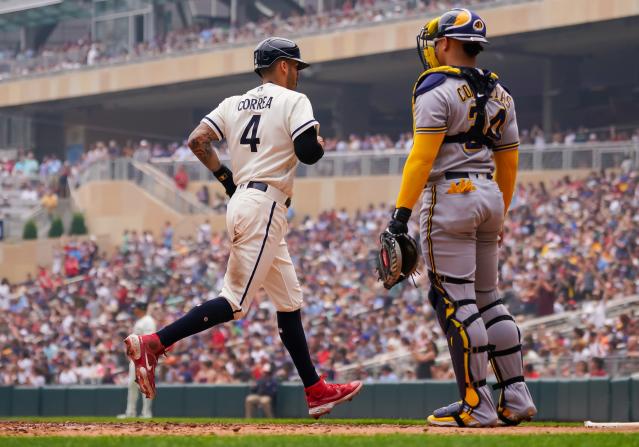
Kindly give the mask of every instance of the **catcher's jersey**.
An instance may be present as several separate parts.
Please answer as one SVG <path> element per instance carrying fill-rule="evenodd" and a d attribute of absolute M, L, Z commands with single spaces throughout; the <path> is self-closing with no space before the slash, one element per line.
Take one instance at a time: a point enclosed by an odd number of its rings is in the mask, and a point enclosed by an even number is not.
<path fill-rule="evenodd" d="M 319 128 L 319 124 L 315 119 L 310 101 L 304 94 L 270 83 L 266 83 L 247 92 L 240 96 L 233 96 L 222 101 L 218 107 L 203 118 L 202 122 L 208 124 L 221 140 L 226 138 L 229 150 L 234 180 L 237 185 L 253 181 L 264 182 L 280 190 L 291 197 L 293 190 L 293 179 L 298 161 L 294 151 L 293 139 L 312 126 Z"/>
<path fill-rule="evenodd" d="M 155 320 L 149 315 L 145 315 L 136 322 L 133 329 L 133 334 L 143 335 L 153 333 L 157 331 Z"/>
<path fill-rule="evenodd" d="M 497 84 L 486 106 L 486 126 L 483 132 L 496 143 L 493 149 L 474 143 L 443 143 L 434 162 L 429 181 L 437 181 L 446 172 L 494 172 L 494 164 L 491 151 L 513 150 L 519 145 L 514 102 L 511 96 L 501 85 Z M 475 118 L 474 114 L 475 98 L 466 81 L 462 78 L 447 76 L 445 82 L 415 97 L 414 112 L 415 133 L 445 133 L 451 136 L 468 131 L 474 123 Z M 439 74 L 435 76 L 446 76 Z"/>

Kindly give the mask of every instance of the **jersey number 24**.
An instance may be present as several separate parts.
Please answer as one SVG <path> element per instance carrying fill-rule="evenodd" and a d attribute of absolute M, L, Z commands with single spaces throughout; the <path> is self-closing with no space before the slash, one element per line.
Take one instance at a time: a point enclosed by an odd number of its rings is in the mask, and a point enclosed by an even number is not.
<path fill-rule="evenodd" d="M 250 145 L 251 149 L 251 152 L 257 152 L 258 146 L 260 144 L 260 140 L 257 136 L 258 127 L 261 119 L 261 115 L 253 115 L 249 121 L 241 136 L 240 140 L 240 144 L 245 145 Z M 250 139 L 248 136 L 250 131 Z"/>

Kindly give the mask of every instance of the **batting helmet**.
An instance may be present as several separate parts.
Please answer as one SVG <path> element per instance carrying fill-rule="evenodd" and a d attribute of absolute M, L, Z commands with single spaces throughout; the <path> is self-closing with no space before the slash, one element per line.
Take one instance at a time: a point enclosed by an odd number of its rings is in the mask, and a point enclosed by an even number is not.
<path fill-rule="evenodd" d="M 271 66 L 276 61 L 282 58 L 297 61 L 299 70 L 309 67 L 308 63 L 304 62 L 301 58 L 300 50 L 296 43 L 288 39 L 277 37 L 271 37 L 260 42 L 256 47 L 254 51 L 254 62 L 255 72 L 261 77 L 260 70 Z"/>
<path fill-rule="evenodd" d="M 422 63 L 426 69 L 433 68 L 441 65 L 437 59 L 435 53 L 435 45 L 436 41 L 445 37 L 468 42 L 474 42 L 488 44 L 486 37 L 486 26 L 484 21 L 475 13 L 467 9 L 461 8 L 455 8 L 432 20 L 425 25 L 417 36 L 417 49 Z"/>

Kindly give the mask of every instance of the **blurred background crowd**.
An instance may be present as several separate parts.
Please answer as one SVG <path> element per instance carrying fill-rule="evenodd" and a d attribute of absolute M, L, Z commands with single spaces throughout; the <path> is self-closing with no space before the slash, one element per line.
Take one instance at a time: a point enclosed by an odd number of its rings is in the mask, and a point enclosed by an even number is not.
<path fill-rule="evenodd" d="M 121 143 L 114 139 L 106 142 L 100 141 L 93 143 L 74 160 L 61 160 L 57 155 L 46 155 L 39 161 L 31 151 L 17 150 L 9 154 L 0 154 L 0 219 L 12 213 L 20 214 L 39 204 L 54 212 L 58 199 L 68 197 L 67 179 L 75 176 L 86 167 L 97 161 L 121 157 L 126 157 L 139 162 L 146 163 L 156 160 L 171 160 L 178 163 L 197 160 L 184 141 L 180 142 L 166 143 L 144 139 L 137 141 L 128 140 Z M 576 130 L 557 131 L 548 138 L 537 125 L 530 129 L 523 129 L 520 133 L 521 145 L 530 145 L 536 149 L 554 148 L 562 144 L 571 146 L 592 144 L 604 142 L 632 142 L 639 145 L 639 129 L 626 128 L 621 130 L 613 126 L 603 128 L 589 129 L 582 126 Z M 403 133 L 394 138 L 387 134 L 350 135 L 343 137 L 326 137 L 325 142 L 325 151 L 329 153 L 349 153 L 361 151 L 409 151 L 412 145 L 412 133 Z M 211 195 L 206 187 L 196 194 L 199 201 L 219 211 L 224 211 L 225 207 L 223 197 Z M 177 168 L 173 176 L 176 186 L 183 190 L 189 186 L 189 175 L 187 170 Z M 217 151 L 223 155 L 227 154 L 226 142 L 216 144 Z"/>
<path fill-rule="evenodd" d="M 547 187 L 531 184 L 519 186 L 508 219 L 500 259 L 501 294 L 519 322 L 576 310 L 576 318 L 569 330 L 538 325 L 522 334 L 527 377 L 569 377 L 609 375 L 611 358 L 639 358 L 639 318 L 629 310 L 610 317 L 604 305 L 617 298 L 637 294 L 639 266 L 639 178 L 636 170 L 592 174 L 583 180 L 565 178 Z M 228 246 L 227 234 L 213 232 L 206 221 L 192 237 L 177 240 L 169 222 L 161 233 L 125 231 L 116 254 L 103 253 L 94 240 L 69 241 L 57 247 L 51 268 L 42 267 L 22 284 L 0 283 L 0 384 L 41 385 L 47 383 L 120 383 L 126 380 L 128 368 L 121 343 L 133 326 L 131 307 L 137 301 L 149 302 L 149 312 L 162 327 L 199 303 L 218 295 L 225 269 Z M 373 204 L 351 216 L 340 210 L 327 211 L 314 218 L 296 218 L 291 224 L 287 241 L 305 296 L 303 316 L 310 349 L 319 370 L 336 379 L 347 375 L 384 381 L 453 377 L 444 342 L 427 300 L 427 281 L 422 274 L 417 280 L 417 287 L 408 282 L 387 292 L 376 279 L 373 261 L 379 234 L 387 223 L 391 204 Z M 265 370 L 272 370 L 280 380 L 296 379 L 295 370 L 279 339 L 274 308 L 260 291 L 246 320 L 233 322 L 179 342 L 161 364 L 159 381 L 173 383 L 225 383 L 258 379 Z M 411 231 L 417 235 L 417 222 L 412 222 Z"/>

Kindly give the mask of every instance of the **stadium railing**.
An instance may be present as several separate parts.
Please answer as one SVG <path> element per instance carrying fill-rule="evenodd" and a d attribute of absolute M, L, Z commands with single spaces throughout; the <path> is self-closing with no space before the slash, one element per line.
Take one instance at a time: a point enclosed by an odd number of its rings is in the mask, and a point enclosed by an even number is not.
<path fill-rule="evenodd" d="M 629 159 L 636 165 L 639 157 L 639 143 L 627 141 L 625 142 L 591 143 L 568 145 L 553 145 L 540 149 L 530 146 L 522 146 L 520 153 L 519 170 L 524 171 L 561 170 L 589 169 L 596 170 L 619 167 L 624 160 Z M 373 176 L 382 175 L 401 175 L 408 151 L 404 150 L 389 149 L 382 151 L 328 152 L 320 162 L 311 166 L 299 164 L 297 170 L 297 177 Z M 174 175 L 178 166 L 185 165 L 191 181 L 208 181 L 213 177 L 197 160 L 181 161 L 165 158 L 157 158 L 152 160 L 153 165 L 170 177 Z M 228 155 L 221 154 L 222 161 L 229 162 Z"/>
<path fill-rule="evenodd" d="M 214 212 L 210 208 L 197 201 L 193 196 L 178 189 L 172 181 L 159 173 L 152 167 L 128 158 L 120 158 L 116 159 L 95 161 L 80 171 L 78 175 L 69 180 L 69 185 L 73 197 L 77 188 L 89 182 L 100 180 L 123 180 L 132 181 L 158 199 L 178 212 L 184 214 L 201 214 Z"/>

